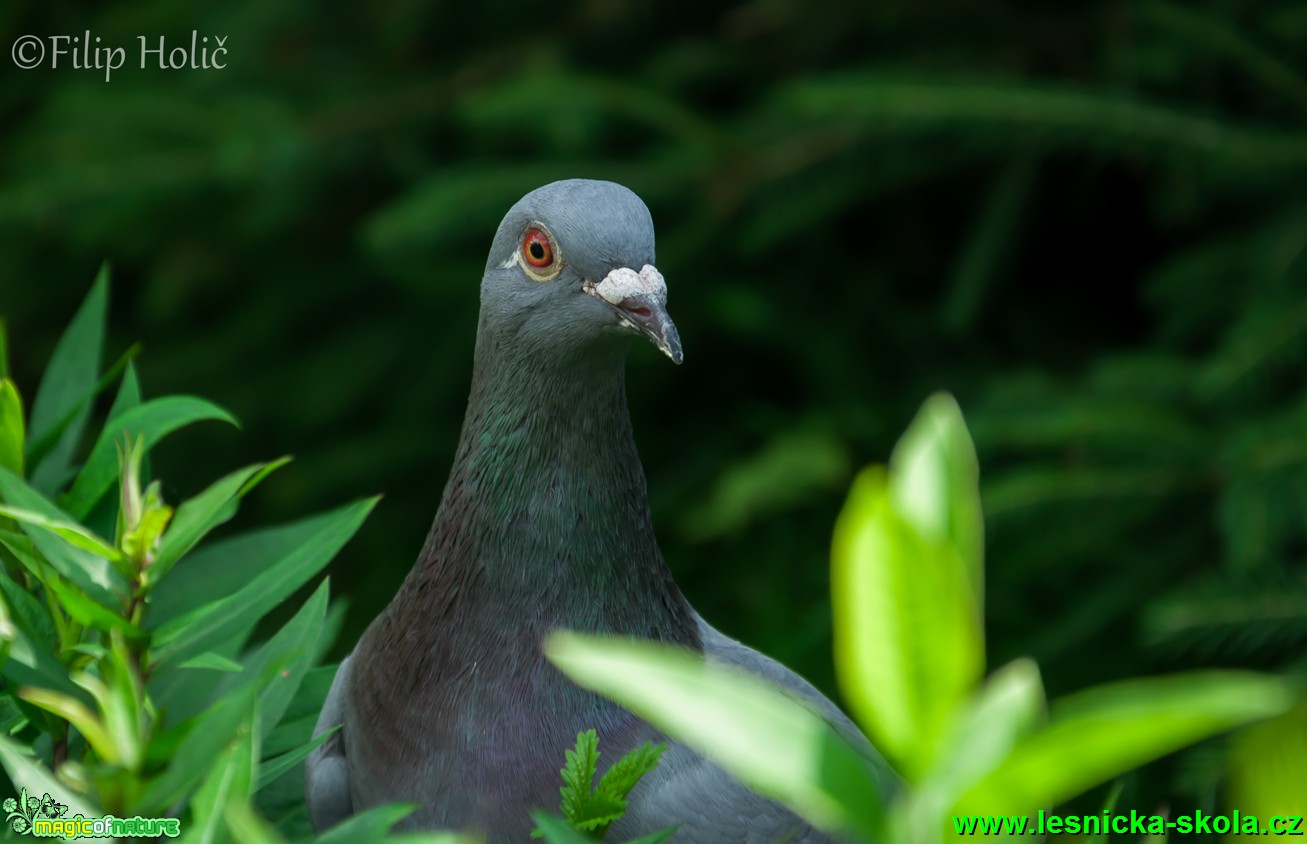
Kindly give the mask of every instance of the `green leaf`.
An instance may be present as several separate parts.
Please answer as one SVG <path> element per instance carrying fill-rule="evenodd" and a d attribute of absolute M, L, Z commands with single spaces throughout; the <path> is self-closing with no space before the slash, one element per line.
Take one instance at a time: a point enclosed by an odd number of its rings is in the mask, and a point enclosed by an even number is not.
<path fill-rule="evenodd" d="M 149 730 L 146 720 L 147 704 L 142 679 L 136 667 L 134 655 L 128 650 L 125 638 L 115 632 L 110 634 L 110 648 L 98 665 L 100 677 L 83 674 L 74 676 L 74 681 L 91 693 L 97 702 L 104 725 L 115 743 L 119 764 L 134 773 L 139 771 L 147 749 Z"/>
<path fill-rule="evenodd" d="M 592 729 L 577 734 L 575 749 L 565 750 L 565 766 L 560 772 L 564 783 L 560 791 L 562 798 L 562 808 L 565 818 L 574 825 L 584 819 L 584 808 L 586 799 L 590 795 L 598 761 L 597 733 Z"/>
<path fill-rule="evenodd" d="M 227 672 L 240 672 L 244 670 L 244 666 L 240 663 L 227 657 L 211 652 L 205 652 L 184 661 L 175 667 L 182 669 L 208 669 Z"/>
<path fill-rule="evenodd" d="M 45 586 L 50 589 L 68 615 L 79 623 L 93 629 L 105 632 L 116 630 L 130 638 L 139 639 L 145 637 L 145 633 L 117 612 L 107 609 L 58 576 L 53 576 L 46 579 Z"/>
<path fill-rule="evenodd" d="M 1249 673 L 1212 671 L 1114 683 L 1081 692 L 1053 702 L 1049 726 L 1021 740 L 1006 760 L 960 800 L 956 814 L 1021 814 L 1056 805 L 1122 773 L 1185 746 L 1231 728 L 1282 713 L 1293 704 L 1293 691 L 1279 678 Z"/>
<path fill-rule="evenodd" d="M 174 568 L 168 577 L 157 584 L 152 594 L 152 605 L 146 626 L 156 629 L 217 599 L 235 594 L 281 559 L 306 544 L 328 527 L 337 515 L 326 512 L 285 525 L 252 531 L 205 544 L 186 555 L 184 565 Z"/>
<path fill-rule="evenodd" d="M 9 682 L 17 686 L 28 686 L 49 689 L 77 697 L 84 697 L 84 693 L 70 681 L 66 668 L 56 657 L 39 620 L 45 612 L 37 600 L 6 577 L 0 581 L 15 629 L 13 638 L 8 644 L 8 653 L 0 672 Z M 50 624 L 49 615 L 45 615 L 45 624 Z"/>
<path fill-rule="evenodd" d="M 1206 158 L 1229 167 L 1267 169 L 1302 166 L 1307 160 L 1307 141 L 1298 132 L 1270 130 L 1221 120 L 1206 114 L 1178 110 L 1109 92 L 1076 89 L 1072 87 L 967 78 L 904 78 L 892 73 L 872 72 L 820 76 L 811 74 L 779 89 L 774 98 L 774 114 L 783 119 L 809 121 L 835 120 L 841 127 L 875 129 L 905 140 L 926 133 L 965 133 L 974 143 L 1028 149 L 1032 142 L 1082 149 L 1128 149 L 1152 153 L 1159 158 L 1173 159 L 1182 154 Z"/>
<path fill-rule="evenodd" d="M 329 581 L 325 578 L 296 615 L 288 622 L 246 662 L 246 677 L 261 675 L 270 665 L 282 666 L 260 693 L 261 737 L 265 737 L 280 721 L 312 663 L 314 646 L 321 632 L 328 604 Z"/>
<path fill-rule="evenodd" d="M 122 583 L 115 575 L 106 559 L 70 544 L 63 538 L 41 527 L 24 523 L 23 528 L 33 543 L 53 568 L 95 601 L 106 607 L 116 606 L 119 601 L 112 589 L 124 587 Z M 72 525 L 75 521 L 24 483 L 21 479 L 4 469 L 0 469 L 0 498 L 9 506 L 36 514 L 54 522 Z"/>
<path fill-rule="evenodd" d="M 880 815 L 880 790 L 868 762 L 813 710 L 759 678 L 684 651 L 645 643 L 560 632 L 547 638 L 544 649 L 549 659 L 579 685 L 608 696 L 630 711 L 708 757 L 755 790 L 784 803 L 818 827 L 836 834 L 855 830 L 874 838 Z"/>
<path fill-rule="evenodd" d="M 28 633 L 35 643 L 52 653 L 58 648 L 58 641 L 56 629 L 47 610 L 33 594 L 0 570 L 0 593 L 9 606 L 14 620 L 20 629 Z"/>
<path fill-rule="evenodd" d="M 117 442 L 124 436 L 141 435 L 144 439 L 144 447 L 147 451 L 163 437 L 177 429 L 198 421 L 217 420 L 237 425 L 236 420 L 223 409 L 205 400 L 187 396 L 171 396 L 149 401 L 125 411 L 116 419 L 106 424 L 67 497 L 65 504 L 70 513 L 79 518 L 85 517 L 113 484 L 118 474 Z"/>
<path fill-rule="evenodd" d="M 36 490 L 51 495 L 62 481 L 85 427 L 90 411 L 90 403 L 84 401 L 94 390 L 99 370 L 107 316 L 109 269 L 106 263 L 100 269 L 89 293 L 58 342 L 47 366 L 32 405 L 29 443 L 36 443 L 57 427 L 71 411 L 75 413 L 47 455 L 31 465 L 31 484 Z"/>
<path fill-rule="evenodd" d="M 234 739 L 218 758 L 190 801 L 191 820 L 186 829 L 186 840 L 198 844 L 213 844 L 221 839 L 221 830 L 225 829 L 226 807 L 232 804 L 248 804 L 252 789 L 257 758 L 257 726 L 247 721 L 239 726 Z"/>
<path fill-rule="evenodd" d="M 14 786 L 26 788 L 32 793 L 42 795 L 49 793 L 55 800 L 67 805 L 69 815 L 81 814 L 90 817 L 100 817 L 103 813 L 88 799 L 72 791 L 62 783 L 40 762 L 29 757 L 19 745 L 7 737 L 0 735 L 0 761 Z"/>
<path fill-rule="evenodd" d="M 15 384 L 7 378 L 0 377 L 0 467 L 5 469 L 20 477 L 24 474 L 23 463 L 25 436 L 22 401 Z"/>
<path fill-rule="evenodd" d="M 135 382 L 135 371 L 131 362 L 140 351 L 140 344 L 134 344 L 99 378 L 91 392 L 85 395 L 77 405 L 66 413 L 62 420 L 38 439 L 29 440 L 26 453 L 26 462 L 30 465 L 38 463 L 55 448 L 64 433 L 84 411 L 90 409 L 95 398 L 117 380 L 120 373 L 124 374 L 123 382 L 109 415 L 110 420 L 121 410 L 123 401 L 132 397 L 131 391 L 135 392 L 135 401 L 139 404 L 139 392 Z M 61 486 L 65 478 L 60 478 L 55 486 Z"/>
<path fill-rule="evenodd" d="M 130 359 L 124 363 L 125 368 L 120 385 L 110 409 L 107 420 L 111 422 L 116 420 L 129 410 L 141 405 L 141 395 L 139 381 L 134 364 Z"/>
<path fill-rule="evenodd" d="M 214 761 L 235 738 L 241 725 L 250 721 L 254 716 L 256 686 L 252 684 L 236 693 L 222 697 L 212 706 L 194 719 L 172 753 L 170 761 L 164 772 L 148 784 L 144 793 L 132 810 L 142 814 L 160 813 L 183 797 L 209 773 Z"/>
<path fill-rule="evenodd" d="M 892 759 L 910 781 L 919 778 L 934 755 L 937 741 L 953 712 L 979 678 L 984 653 L 971 588 L 951 546 L 925 541 L 895 510 L 887 477 L 881 469 L 868 469 L 859 475 L 836 525 L 832 553 L 832 592 L 835 656 L 839 682 L 855 716 L 879 749 Z"/>
<path fill-rule="evenodd" d="M 594 844 L 595 840 L 578 832 L 569 826 L 561 819 L 542 811 L 534 811 L 531 815 L 541 836 L 547 844 Z"/>
<path fill-rule="evenodd" d="M 259 767 L 255 791 L 260 790 L 300 764 L 306 758 L 340 729 L 342 725 L 337 725 L 312 739 L 307 743 L 295 749 L 263 761 Z"/>
<path fill-rule="evenodd" d="M 378 840 L 399 821 L 417 809 L 417 804 L 388 804 L 374 807 L 354 815 L 333 827 L 317 838 L 315 844 L 355 844 L 355 842 Z"/>
<path fill-rule="evenodd" d="M 331 513 L 320 524 L 320 529 L 301 545 L 292 549 L 234 594 L 210 603 L 189 614 L 160 626 L 155 633 L 153 658 L 155 666 L 181 661 L 206 650 L 234 632 L 247 628 L 319 572 L 355 533 L 379 499 L 373 498 L 349 505 Z"/>
<path fill-rule="evenodd" d="M 654 745 L 649 741 L 632 750 L 611 766 L 601 778 L 597 790 L 610 793 L 624 799 L 643 776 L 654 770 L 666 748 L 665 744 Z"/>
<path fill-rule="evenodd" d="M 962 795 L 1006 760 L 1015 745 L 1036 728 L 1045 712 L 1044 694 L 1038 668 L 1032 660 L 1019 659 L 996 671 L 974 697 L 957 710 L 953 723 L 945 732 L 936 758 L 910 797 L 904 810 L 907 830 L 951 830 L 950 818 L 953 806 Z"/>
<path fill-rule="evenodd" d="M 259 817 L 250 805 L 237 802 L 230 802 L 225 806 L 224 817 L 233 840 L 245 844 L 283 844 L 284 840 L 266 821 Z"/>
<path fill-rule="evenodd" d="M 1307 792 L 1307 705 L 1300 705 L 1290 712 L 1242 731 L 1233 740 L 1229 760 L 1230 805 L 1239 807 L 1242 812 L 1264 818 L 1305 814 L 1304 796 Z"/>
<path fill-rule="evenodd" d="M 70 544 L 112 562 L 121 560 L 122 556 L 117 549 L 85 527 L 72 521 L 54 518 L 33 511 L 0 505 L 0 516 L 7 517 L 17 522 L 41 528 L 55 534 Z"/>
<path fill-rule="evenodd" d="M 191 549 L 210 531 L 235 515 L 237 501 L 275 470 L 289 462 L 289 456 L 279 460 L 247 466 L 222 478 L 195 497 L 184 502 L 177 507 L 170 526 L 164 535 L 157 555 L 148 573 L 151 582 L 156 583 L 163 578 L 176 562 Z"/>
<path fill-rule="evenodd" d="M 91 708 L 81 701 L 59 692 L 36 688 L 20 688 L 18 697 L 66 720 L 79 732 L 101 760 L 111 765 L 117 765 L 122 763 L 115 737 Z"/>
<path fill-rule="evenodd" d="M 888 475 L 875 468 L 859 475 L 836 525 L 832 553 L 832 587 L 836 660 L 841 686 L 862 725 L 911 780 L 918 779 L 933 760 L 942 731 L 983 675 L 984 655 L 982 613 L 983 534 L 976 455 L 957 404 L 949 395 L 931 396 L 895 447 Z"/>
<path fill-rule="evenodd" d="M 948 394 L 936 394 L 927 400 L 897 445 L 890 461 L 891 493 L 895 510 L 926 542 L 948 546 L 956 553 L 956 563 L 962 567 L 960 574 L 971 587 L 977 616 L 980 611 L 983 592 L 983 523 L 978 485 L 979 467 L 973 444 L 956 401 Z"/>
<path fill-rule="evenodd" d="M 625 844 L 661 844 L 677 832 L 679 824 L 638 838 L 628 840 Z"/>

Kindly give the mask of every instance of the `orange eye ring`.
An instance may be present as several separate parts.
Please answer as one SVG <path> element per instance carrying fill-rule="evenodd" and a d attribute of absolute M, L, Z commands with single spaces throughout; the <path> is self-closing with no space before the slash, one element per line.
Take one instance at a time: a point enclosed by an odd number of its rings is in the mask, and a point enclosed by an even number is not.
<path fill-rule="evenodd" d="M 539 229 L 532 229 L 527 232 L 523 238 L 521 250 L 523 257 L 527 264 L 536 269 L 548 268 L 554 261 L 553 247 L 547 235 Z"/>

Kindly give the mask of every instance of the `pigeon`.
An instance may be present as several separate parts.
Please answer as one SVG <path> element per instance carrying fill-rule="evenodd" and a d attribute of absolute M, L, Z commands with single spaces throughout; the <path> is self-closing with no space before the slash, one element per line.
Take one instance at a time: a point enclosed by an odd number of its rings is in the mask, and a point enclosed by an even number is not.
<path fill-rule="evenodd" d="M 717 765 L 604 698 L 575 685 L 542 656 L 541 640 L 556 628 L 632 637 L 684 647 L 768 679 L 820 714 L 863 755 L 876 778 L 888 784 L 894 776 L 859 730 L 835 705 L 790 669 L 722 634 L 700 617 L 674 582 L 657 543 L 625 394 L 625 360 L 634 338 L 644 337 L 677 364 L 683 360 L 680 339 L 666 308 L 667 287 L 656 265 L 651 214 L 636 193 L 611 182 L 566 179 L 531 191 L 507 212 L 493 240 L 483 278 L 470 394 L 453 465 L 425 545 L 393 600 L 371 624 L 339 668 L 315 728 L 315 737 L 338 727 L 306 760 L 306 791 L 311 823 L 320 831 L 361 810 L 392 801 L 418 804 L 400 828 L 467 830 L 493 844 L 528 841 L 534 809 L 557 810 L 564 753 L 580 731 L 596 729 L 604 766 L 647 741 L 667 741 L 662 761 L 631 791 L 627 813 L 609 827 L 608 840 L 619 841 L 678 825 L 675 842 L 822 842 L 834 840 L 777 803 L 750 790 Z"/>

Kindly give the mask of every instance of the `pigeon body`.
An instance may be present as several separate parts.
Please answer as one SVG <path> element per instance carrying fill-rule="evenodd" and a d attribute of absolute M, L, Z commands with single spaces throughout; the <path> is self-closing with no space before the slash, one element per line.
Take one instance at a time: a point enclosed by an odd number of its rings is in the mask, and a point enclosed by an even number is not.
<path fill-rule="evenodd" d="M 615 704 L 576 686 L 542 657 L 540 640 L 554 628 L 623 635 L 679 645 L 765 676 L 814 708 L 863 751 L 882 780 L 891 775 L 862 735 L 835 706 L 793 672 L 717 632 L 699 617 L 676 586 L 657 546 L 625 397 L 624 363 L 632 338 L 643 335 L 679 363 L 680 341 L 666 311 L 666 288 L 654 265 L 653 225 L 645 205 L 631 191 L 611 183 L 570 179 L 530 192 L 509 211 L 495 236 L 483 279 L 475 363 L 461 439 L 435 520 L 417 561 L 390 605 L 372 623 L 336 676 L 314 734 L 343 725 L 306 763 L 306 785 L 311 819 L 318 830 L 363 809 L 386 802 L 415 802 L 422 807 L 403 821 L 402 827 L 468 829 L 482 833 L 490 843 L 527 841 L 533 809 L 557 810 L 563 753 L 581 730 L 596 729 L 604 768 L 642 742 L 666 737 Z M 829 841 L 780 805 L 755 794 L 695 752 L 672 741 L 657 769 L 635 786 L 627 813 L 608 832 L 613 842 L 680 823 L 674 842 Z"/>

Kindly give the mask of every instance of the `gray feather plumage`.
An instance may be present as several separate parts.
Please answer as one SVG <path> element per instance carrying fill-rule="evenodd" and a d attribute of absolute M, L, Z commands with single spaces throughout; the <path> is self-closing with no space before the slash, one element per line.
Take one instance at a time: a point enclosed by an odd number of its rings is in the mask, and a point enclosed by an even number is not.
<path fill-rule="evenodd" d="M 342 727 L 306 761 L 306 787 L 312 825 L 320 830 L 379 802 L 412 801 L 422 806 L 402 824 L 414 828 L 473 828 L 493 842 L 526 840 L 532 809 L 556 809 L 563 753 L 581 729 L 596 728 L 607 765 L 641 742 L 666 738 L 614 704 L 577 688 L 543 660 L 539 638 L 557 627 L 650 638 L 702 650 L 705 656 L 767 678 L 815 710 L 863 754 L 883 786 L 893 787 L 893 775 L 848 717 L 794 672 L 716 631 L 694 612 L 671 580 L 653 535 L 643 476 L 626 412 L 622 364 L 632 335 L 641 332 L 655 341 L 675 333 L 656 298 L 620 309 L 585 290 L 617 268 L 654 264 L 652 221 L 642 202 L 626 189 L 609 183 L 574 180 L 551 184 L 523 197 L 501 224 L 487 261 L 472 387 L 459 450 L 427 544 L 399 593 L 340 667 L 314 733 Z M 830 841 L 784 807 L 761 797 L 683 745 L 671 742 L 660 763 L 631 793 L 629 812 L 608 833 L 616 841 L 679 823 L 678 842 Z M 527 275 L 518 254 L 524 231 L 547 229 L 562 258 L 545 282 Z"/>

